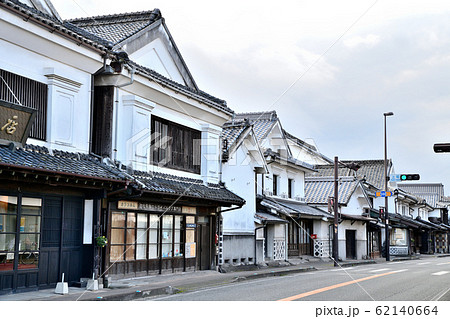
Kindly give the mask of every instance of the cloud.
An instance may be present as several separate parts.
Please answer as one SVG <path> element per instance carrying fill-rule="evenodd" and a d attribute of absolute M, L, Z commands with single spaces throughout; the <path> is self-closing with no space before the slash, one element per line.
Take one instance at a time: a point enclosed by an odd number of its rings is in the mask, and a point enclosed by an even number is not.
<path fill-rule="evenodd" d="M 346 47 L 353 49 L 362 46 L 366 48 L 370 48 L 375 46 L 380 43 L 381 39 L 381 37 L 377 35 L 373 34 L 369 34 L 364 37 L 360 36 L 355 36 L 344 40 L 343 42 Z"/>

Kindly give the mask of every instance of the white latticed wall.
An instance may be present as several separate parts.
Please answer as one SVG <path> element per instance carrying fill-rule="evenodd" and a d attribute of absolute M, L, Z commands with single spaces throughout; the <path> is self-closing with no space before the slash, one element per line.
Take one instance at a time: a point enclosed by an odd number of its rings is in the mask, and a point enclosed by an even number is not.
<path fill-rule="evenodd" d="M 273 254 L 274 260 L 285 260 L 286 252 L 286 244 L 285 240 L 274 240 L 274 249 Z"/>
<path fill-rule="evenodd" d="M 324 255 L 324 245 L 323 241 L 315 240 L 314 241 L 314 257 L 323 257 Z"/>

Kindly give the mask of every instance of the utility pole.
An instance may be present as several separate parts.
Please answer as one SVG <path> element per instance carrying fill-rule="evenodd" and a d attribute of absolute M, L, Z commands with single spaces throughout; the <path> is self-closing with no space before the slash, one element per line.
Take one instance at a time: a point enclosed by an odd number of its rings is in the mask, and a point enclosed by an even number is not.
<path fill-rule="evenodd" d="M 384 190 L 386 193 L 388 190 L 388 184 L 389 178 L 387 174 L 387 137 L 386 120 L 387 116 L 393 116 L 394 114 L 393 112 L 383 113 L 384 117 L 384 175 L 385 179 Z M 390 254 L 389 249 L 390 251 L 389 232 L 389 219 L 388 200 L 388 196 L 386 196 L 385 199 L 385 208 L 384 206 L 385 212 L 385 237 L 386 257 L 386 261 L 390 261 Z"/>
<path fill-rule="evenodd" d="M 337 267 L 338 265 L 339 254 L 338 239 L 338 161 L 339 163 L 337 155 L 334 160 L 334 199 L 333 204 L 334 208 L 334 217 L 333 238 L 333 254 L 334 266 Z"/>

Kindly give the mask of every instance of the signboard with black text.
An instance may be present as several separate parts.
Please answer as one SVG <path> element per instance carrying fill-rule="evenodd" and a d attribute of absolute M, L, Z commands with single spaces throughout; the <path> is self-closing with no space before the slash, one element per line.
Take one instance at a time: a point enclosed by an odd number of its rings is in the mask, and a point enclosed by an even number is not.
<path fill-rule="evenodd" d="M 36 115 L 36 110 L 16 104 L 11 103 L 0 100 L 0 144 L 7 145 L 11 143 L 24 145 L 25 144 L 30 132 L 32 124 Z"/>

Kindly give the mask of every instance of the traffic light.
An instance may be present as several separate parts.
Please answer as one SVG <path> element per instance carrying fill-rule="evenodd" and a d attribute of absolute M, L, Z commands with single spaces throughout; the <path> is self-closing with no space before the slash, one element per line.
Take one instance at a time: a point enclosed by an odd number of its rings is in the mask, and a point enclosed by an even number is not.
<path fill-rule="evenodd" d="M 446 152 L 450 152 L 450 143 L 441 143 L 439 144 L 434 144 L 433 148 L 434 150 L 434 152 L 439 153 Z"/>
<path fill-rule="evenodd" d="M 418 174 L 401 174 L 400 176 L 400 180 L 403 181 L 415 180 L 419 180 L 420 179 L 420 175 Z"/>

